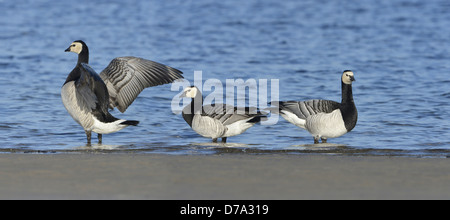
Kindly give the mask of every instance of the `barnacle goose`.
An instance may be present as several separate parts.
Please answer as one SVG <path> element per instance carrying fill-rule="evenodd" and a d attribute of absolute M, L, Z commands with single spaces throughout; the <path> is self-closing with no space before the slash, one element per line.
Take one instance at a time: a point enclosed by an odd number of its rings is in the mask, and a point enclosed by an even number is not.
<path fill-rule="evenodd" d="M 327 100 L 292 101 L 287 101 L 279 102 L 279 109 L 280 115 L 288 121 L 297 126 L 306 129 L 314 138 L 314 142 L 315 144 L 319 143 L 319 139 L 321 139 L 322 143 L 326 143 L 328 138 L 333 138 L 341 136 L 349 132 L 355 127 L 357 120 L 357 110 L 353 99 L 352 90 L 352 82 L 355 81 L 354 74 L 351 70 L 345 70 L 342 75 L 341 79 L 342 95 L 342 99 L 341 103 L 333 101 Z"/>
<path fill-rule="evenodd" d="M 102 144 L 102 134 L 107 134 L 118 131 L 130 125 L 136 126 L 139 122 L 132 120 L 125 120 L 116 118 L 107 111 L 116 107 L 123 114 L 144 88 L 170 83 L 177 79 L 182 78 L 182 72 L 178 70 L 159 63 L 144 59 L 135 57 L 118 57 L 112 60 L 108 66 L 98 75 L 89 65 L 89 49 L 83 41 L 79 40 L 73 42 L 64 52 L 73 52 L 78 54 L 78 61 L 75 67 L 68 76 L 62 87 L 61 95 L 63 104 L 74 120 L 84 128 L 87 138 L 87 145 L 91 146 L 91 132 L 98 133 L 98 143 Z"/>
<path fill-rule="evenodd" d="M 243 108 L 236 107 L 229 105 L 221 104 L 203 105 L 203 98 L 201 93 L 197 87 L 191 86 L 184 89 L 180 97 L 184 97 L 193 98 L 190 104 L 183 108 L 182 115 L 184 119 L 194 131 L 204 137 L 212 138 L 212 142 L 217 142 L 218 137 L 222 139 L 222 143 L 226 143 L 228 137 L 239 135 L 257 123 L 266 118 L 266 116 L 255 108 L 251 108 L 247 107 Z"/>

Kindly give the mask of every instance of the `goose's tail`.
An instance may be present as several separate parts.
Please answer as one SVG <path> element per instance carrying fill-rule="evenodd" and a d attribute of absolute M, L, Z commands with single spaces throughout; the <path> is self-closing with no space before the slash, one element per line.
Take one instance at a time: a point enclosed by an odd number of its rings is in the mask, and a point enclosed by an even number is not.
<path fill-rule="evenodd" d="M 128 120 L 124 121 L 120 123 L 121 125 L 136 126 L 139 124 L 139 121 L 131 120 Z"/>

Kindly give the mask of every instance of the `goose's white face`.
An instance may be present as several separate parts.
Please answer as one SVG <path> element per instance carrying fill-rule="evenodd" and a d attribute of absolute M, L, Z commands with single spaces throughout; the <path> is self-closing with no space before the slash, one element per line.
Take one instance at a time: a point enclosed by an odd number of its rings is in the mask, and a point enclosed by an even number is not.
<path fill-rule="evenodd" d="M 83 48 L 83 45 L 81 43 L 77 42 L 73 42 L 69 47 L 69 48 L 66 49 L 66 52 L 73 52 L 79 54 L 80 54 Z"/>
<path fill-rule="evenodd" d="M 185 88 L 181 96 L 179 97 L 182 97 L 195 98 L 197 94 L 198 90 L 196 87 L 188 87 L 186 88 Z"/>
<path fill-rule="evenodd" d="M 352 81 L 355 81 L 354 74 L 353 72 L 349 71 L 345 71 L 342 76 L 342 82 L 346 84 L 352 84 Z"/>

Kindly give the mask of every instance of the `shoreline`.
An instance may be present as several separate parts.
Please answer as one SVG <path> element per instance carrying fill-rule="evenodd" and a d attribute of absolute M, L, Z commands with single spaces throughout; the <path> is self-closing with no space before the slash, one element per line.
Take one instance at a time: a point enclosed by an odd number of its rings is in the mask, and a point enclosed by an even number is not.
<path fill-rule="evenodd" d="M 420 158 L 376 156 L 296 155 L 283 154 L 263 155 L 240 154 L 236 155 L 173 155 L 151 154 L 0 154 L 0 199 L 135 199 L 214 200 L 218 199 L 233 200 L 270 200 L 337 199 L 450 199 L 450 164 L 447 158 Z"/>

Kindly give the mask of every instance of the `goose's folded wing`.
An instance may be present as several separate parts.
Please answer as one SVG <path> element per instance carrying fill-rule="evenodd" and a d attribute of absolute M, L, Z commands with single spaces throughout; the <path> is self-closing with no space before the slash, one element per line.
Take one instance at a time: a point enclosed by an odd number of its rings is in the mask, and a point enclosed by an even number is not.
<path fill-rule="evenodd" d="M 204 105 L 203 108 L 203 115 L 206 115 L 212 118 L 219 120 L 222 124 L 227 125 L 231 124 L 238 121 L 245 120 L 249 120 L 255 117 L 265 115 L 256 108 L 248 108 L 250 107 L 240 108 L 224 104 L 215 104 L 213 105 Z"/>
<path fill-rule="evenodd" d="M 106 84 L 109 94 L 110 102 L 109 107 L 112 108 L 117 107 L 120 112 L 125 112 L 128 107 L 145 88 L 170 83 L 177 79 L 183 78 L 181 71 L 165 65 L 152 61 L 135 57 L 119 57 L 112 60 L 108 66 L 100 73 L 100 76 Z"/>
<path fill-rule="evenodd" d="M 108 105 L 109 99 L 105 84 L 96 72 L 87 64 L 83 63 L 80 69 L 80 78 L 75 82 L 76 88 L 76 95 L 78 104 L 82 109 L 86 109 L 86 111 L 95 110 L 105 113 L 109 112 L 108 111 Z"/>
<path fill-rule="evenodd" d="M 305 119 L 310 116 L 315 114 L 322 113 L 330 113 L 336 109 L 341 105 L 337 102 L 328 100 L 309 100 L 307 101 L 280 101 L 279 104 L 280 111 L 287 111 L 293 113 L 302 119 Z"/>
<path fill-rule="evenodd" d="M 199 115 L 193 118 L 192 127 L 194 131 L 201 135 L 205 137 L 219 137 L 223 135 L 227 130 L 227 128 L 218 120 L 214 118 L 212 118 L 207 116 Z"/>

